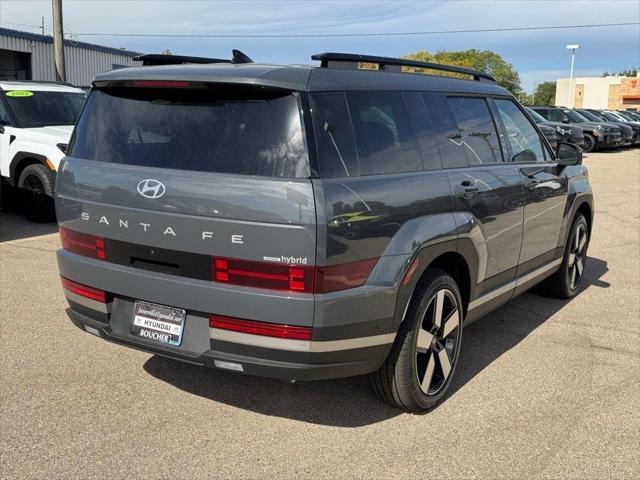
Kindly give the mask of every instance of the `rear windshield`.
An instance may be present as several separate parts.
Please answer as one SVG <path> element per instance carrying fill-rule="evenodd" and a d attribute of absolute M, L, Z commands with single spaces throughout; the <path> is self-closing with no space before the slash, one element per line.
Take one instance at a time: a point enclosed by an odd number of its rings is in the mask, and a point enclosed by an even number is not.
<path fill-rule="evenodd" d="M 78 92 L 11 90 L 3 93 L 20 126 L 24 128 L 58 125 L 74 125 L 82 109 L 86 98 L 86 94 Z"/>
<path fill-rule="evenodd" d="M 292 94 L 203 89 L 171 90 L 118 88 L 109 90 L 93 90 L 77 126 L 70 155 L 79 158 L 123 164 L 196 171 L 293 178 L 309 177 L 310 171 L 297 98 Z"/>

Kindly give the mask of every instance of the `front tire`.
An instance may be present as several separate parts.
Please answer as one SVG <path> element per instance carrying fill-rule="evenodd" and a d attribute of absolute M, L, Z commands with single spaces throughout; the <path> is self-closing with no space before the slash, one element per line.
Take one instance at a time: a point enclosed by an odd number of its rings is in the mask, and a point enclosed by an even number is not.
<path fill-rule="evenodd" d="M 374 390 L 381 399 L 393 406 L 411 412 L 422 412 L 434 408 L 444 397 L 452 379 L 459 356 L 462 337 L 463 311 L 461 295 L 454 279 L 445 272 L 435 269 L 429 269 L 417 287 L 414 297 L 399 331 L 389 356 L 379 370 L 371 375 L 371 382 Z"/>
<path fill-rule="evenodd" d="M 563 299 L 568 299 L 574 297 L 577 293 L 581 284 L 587 260 L 587 252 L 589 241 L 589 231 L 587 222 L 585 218 L 582 214 L 578 214 L 574 219 L 560 268 L 542 284 L 544 292 L 550 296 Z"/>
<path fill-rule="evenodd" d="M 595 150 L 596 146 L 596 140 L 594 136 L 590 134 L 585 134 L 584 137 L 584 143 L 582 148 L 584 152 L 592 152 Z"/>
<path fill-rule="evenodd" d="M 45 166 L 41 164 L 34 164 L 26 167 L 22 172 L 19 179 L 18 185 L 21 190 L 23 211 L 29 220 L 40 223 L 54 221 L 55 219 L 55 211 L 53 198 L 55 185 L 55 176 L 53 172 Z"/>

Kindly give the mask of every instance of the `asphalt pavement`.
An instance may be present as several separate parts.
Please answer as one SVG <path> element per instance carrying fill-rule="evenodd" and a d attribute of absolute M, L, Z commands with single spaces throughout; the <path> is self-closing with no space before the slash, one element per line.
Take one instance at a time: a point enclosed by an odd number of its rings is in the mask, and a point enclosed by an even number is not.
<path fill-rule="evenodd" d="M 436 410 L 424 415 L 409 415 L 381 404 L 373 395 L 365 377 L 320 382 L 291 384 L 192 366 L 108 343 L 78 330 L 67 318 L 55 260 L 59 242 L 55 225 L 32 225 L 12 210 L 0 212 L 0 477 L 61 479 L 250 478 L 477 478 L 496 479 L 640 478 L 640 149 L 590 155 L 585 160 L 595 194 L 596 217 L 582 291 L 573 301 L 560 301 L 529 292 L 465 329 L 459 366 L 448 398 Z"/>

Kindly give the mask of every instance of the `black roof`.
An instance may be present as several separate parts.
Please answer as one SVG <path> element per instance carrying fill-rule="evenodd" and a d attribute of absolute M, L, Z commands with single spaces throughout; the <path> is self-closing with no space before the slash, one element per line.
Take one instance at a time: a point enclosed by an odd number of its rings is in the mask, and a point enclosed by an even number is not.
<path fill-rule="evenodd" d="M 279 65 L 252 63 L 241 64 L 217 63 L 219 64 L 190 64 L 126 68 L 112 71 L 97 76 L 93 82 L 144 80 L 177 80 L 197 82 L 224 83 L 255 85 L 299 91 L 387 90 L 413 90 L 497 94 L 509 95 L 508 91 L 494 83 L 415 73 L 398 73 L 386 71 L 323 68 L 307 65 Z"/>
<path fill-rule="evenodd" d="M 141 53 L 117 48 L 104 46 L 86 42 L 76 41 L 65 39 L 63 44 L 66 46 L 81 48 L 94 51 L 119 55 L 130 57 L 141 55 Z M 39 34 L 0 27 L 0 36 L 5 36 L 46 43 L 53 44 L 53 37 Z"/>

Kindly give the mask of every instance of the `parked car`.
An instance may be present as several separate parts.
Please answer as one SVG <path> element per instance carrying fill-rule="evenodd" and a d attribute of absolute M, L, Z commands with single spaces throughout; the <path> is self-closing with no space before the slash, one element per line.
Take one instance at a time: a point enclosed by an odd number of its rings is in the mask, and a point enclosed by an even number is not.
<path fill-rule="evenodd" d="M 630 121 L 636 122 L 640 122 L 640 114 L 638 111 L 624 110 L 620 110 L 616 112 L 620 114 L 625 118 L 626 118 Z"/>
<path fill-rule="evenodd" d="M 55 217 L 53 198 L 56 172 L 60 161 L 65 153 L 73 127 L 86 98 L 86 93 L 67 84 L 44 82 L 18 81 L 8 81 L 0 80 L 0 173 L 3 181 L 20 189 L 22 207 L 28 218 L 33 221 L 52 221 Z"/>
<path fill-rule="evenodd" d="M 531 108 L 549 121 L 558 122 L 566 124 L 573 124 L 582 128 L 584 136 L 584 140 L 583 151 L 588 152 L 600 149 L 615 148 L 619 147 L 622 142 L 622 135 L 619 127 L 600 122 L 594 122 L 590 121 L 575 111 L 564 107 L 544 106 L 532 106 Z"/>
<path fill-rule="evenodd" d="M 579 146 L 561 142 L 555 154 L 518 102 L 488 74 L 463 68 L 390 58 L 328 53 L 313 56 L 320 66 L 226 63 L 140 67 L 117 70 L 97 76 L 57 179 L 56 203 L 62 246 L 56 255 L 72 322 L 86 332 L 120 344 L 199 365 L 290 381 L 323 379 L 370 374 L 375 392 L 390 405 L 413 412 L 434 408 L 448 391 L 459 359 L 464 326 L 542 281 L 548 294 L 566 299 L 577 295 L 584 273 L 593 216 L 592 193 Z M 470 79 L 402 72 L 403 66 L 442 71 Z"/>
<path fill-rule="evenodd" d="M 592 109 L 576 109 L 576 111 L 590 120 L 595 121 L 600 121 L 605 122 L 610 125 L 615 125 L 621 129 L 622 137 L 622 146 L 628 147 L 639 141 L 640 125 L 635 128 L 623 119 L 619 118 L 614 115 L 606 115 L 604 111 Z"/>
<path fill-rule="evenodd" d="M 529 107 L 524 107 L 527 112 L 538 125 L 547 138 L 551 139 L 542 127 L 552 128 L 556 137 L 557 137 L 556 142 L 560 141 L 565 142 L 573 143 L 581 147 L 584 145 L 583 129 L 579 127 L 558 122 L 551 122 L 547 120 L 535 111 Z"/>
<path fill-rule="evenodd" d="M 634 145 L 640 144 L 640 118 L 636 118 L 632 115 L 627 114 L 632 112 L 610 110 L 606 110 L 602 113 L 607 113 L 614 118 L 618 120 L 623 122 L 634 130 Z"/>

